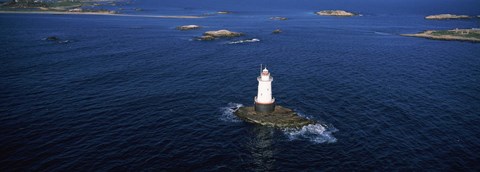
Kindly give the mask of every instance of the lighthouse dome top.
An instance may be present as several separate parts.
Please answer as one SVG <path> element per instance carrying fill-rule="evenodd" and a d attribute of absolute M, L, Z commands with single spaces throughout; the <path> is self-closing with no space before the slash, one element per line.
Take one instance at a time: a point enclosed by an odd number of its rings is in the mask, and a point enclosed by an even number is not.
<path fill-rule="evenodd" d="M 269 73 L 269 72 L 265 67 L 262 72 L 262 75 L 268 75 Z"/>

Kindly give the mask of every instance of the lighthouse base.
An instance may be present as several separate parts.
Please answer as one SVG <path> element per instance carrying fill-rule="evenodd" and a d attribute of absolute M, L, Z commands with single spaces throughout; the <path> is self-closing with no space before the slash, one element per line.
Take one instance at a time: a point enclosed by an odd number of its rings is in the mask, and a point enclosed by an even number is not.
<path fill-rule="evenodd" d="M 254 108 L 256 112 L 265 113 L 270 113 L 274 111 L 275 109 L 275 103 L 267 104 L 260 104 L 255 102 L 255 104 Z"/>
<path fill-rule="evenodd" d="M 315 124 L 317 123 L 312 120 L 302 117 L 292 110 L 281 106 L 276 106 L 273 112 L 268 113 L 258 112 L 254 109 L 256 107 L 241 107 L 237 109 L 234 113 L 240 118 L 248 122 L 268 126 L 282 128 L 301 128 L 308 125 Z"/>

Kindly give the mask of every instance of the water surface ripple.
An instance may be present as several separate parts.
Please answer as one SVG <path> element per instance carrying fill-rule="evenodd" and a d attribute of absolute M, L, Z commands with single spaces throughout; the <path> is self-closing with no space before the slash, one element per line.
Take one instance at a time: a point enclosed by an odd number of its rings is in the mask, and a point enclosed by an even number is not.
<path fill-rule="evenodd" d="M 292 20 L 269 22 L 270 15 L 240 12 L 229 16 L 218 16 L 202 19 L 186 19 L 182 20 L 114 17 L 49 15 L 21 15 L 1 14 L 0 49 L 0 165 L 8 171 L 67 171 L 77 169 L 88 171 L 159 170 L 247 170 L 251 171 L 336 170 L 411 170 L 420 169 L 443 170 L 479 170 L 480 124 L 480 44 L 440 41 L 397 36 L 398 34 L 416 32 L 431 28 L 446 28 L 447 24 L 422 20 L 422 15 L 391 16 L 367 15 L 357 18 L 343 18 L 319 17 L 303 11 L 291 11 L 284 14 Z M 251 105 L 256 91 L 258 67 L 262 63 L 268 65 L 274 78 L 273 93 L 279 103 L 321 123 L 299 131 L 284 131 L 245 123 L 232 116 L 230 108 Z M 208 42 L 193 41 L 193 37 L 201 35 L 203 31 L 223 28 L 246 33 L 246 37 Z M 186 32 L 178 31 L 173 28 L 185 24 L 200 24 L 206 28 Z M 450 25 L 468 28 L 479 26 L 473 21 L 445 21 Z M 53 35 L 73 42 L 62 44 L 41 40 Z M 227 42 L 257 38 L 262 42 L 231 45 Z M 280 27 L 284 32 L 275 36 L 270 32 Z"/>

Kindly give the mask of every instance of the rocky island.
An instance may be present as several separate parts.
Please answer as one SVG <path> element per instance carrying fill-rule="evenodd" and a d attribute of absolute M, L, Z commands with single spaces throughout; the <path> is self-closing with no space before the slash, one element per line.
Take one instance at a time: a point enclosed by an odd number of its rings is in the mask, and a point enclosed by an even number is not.
<path fill-rule="evenodd" d="M 230 30 L 219 30 L 215 31 L 208 31 L 203 34 L 204 35 L 200 37 L 199 40 L 205 40 L 203 41 L 213 40 L 218 38 L 227 37 L 238 37 L 243 35 L 243 33 L 228 31 Z"/>
<path fill-rule="evenodd" d="M 22 0 L 17 0 L 13 1 L 6 2 L 0 5 L 0 11 L 5 12 L 14 12 L 18 13 L 23 12 L 29 12 L 31 13 L 36 12 L 38 13 L 43 12 L 47 13 L 51 12 L 62 13 L 60 12 L 67 13 L 85 13 L 112 14 L 116 14 L 119 12 L 115 10 L 109 10 L 96 6 L 112 5 L 106 3 L 98 4 L 95 0 L 89 1 L 64 1 L 56 0 L 44 1 Z"/>
<path fill-rule="evenodd" d="M 71 1 L 61 0 L 46 0 L 42 1 L 38 0 L 12 0 L 0 4 L 0 13 L 21 14 L 44 14 L 67 15 L 73 14 L 76 15 L 100 15 L 136 17 L 163 18 L 204 18 L 199 16 L 175 16 L 153 15 L 118 14 L 124 8 L 116 8 L 119 6 L 131 4 L 131 0 L 108 0 L 110 1 L 100 0 Z M 105 8 L 104 6 L 110 6 Z"/>
<path fill-rule="evenodd" d="M 474 29 L 463 29 L 443 30 L 428 30 L 420 33 L 414 34 L 402 34 L 402 36 L 406 36 L 417 37 L 432 39 L 441 40 L 456 40 L 461 41 L 480 42 L 480 29 L 472 28 Z"/>
<path fill-rule="evenodd" d="M 425 19 L 432 20 L 438 20 L 455 19 L 468 19 L 471 17 L 466 15 L 461 15 L 445 14 L 439 14 L 437 15 L 430 15 L 425 17 Z"/>
<path fill-rule="evenodd" d="M 241 107 L 234 112 L 239 118 L 247 122 L 268 126 L 282 128 L 301 128 L 301 127 L 316 123 L 315 121 L 311 120 L 301 117 L 296 113 L 290 109 L 280 106 L 276 106 L 274 111 L 269 113 L 256 112 L 254 107 Z"/>
<path fill-rule="evenodd" d="M 188 30 L 192 30 L 201 28 L 200 26 L 196 25 L 183 25 L 185 26 L 180 26 L 176 27 L 177 30 L 181 30 L 183 31 Z"/>
<path fill-rule="evenodd" d="M 321 11 L 315 12 L 315 14 L 323 16 L 332 16 L 347 17 L 355 16 L 359 15 L 352 12 L 348 12 L 343 10 L 323 10 Z"/>

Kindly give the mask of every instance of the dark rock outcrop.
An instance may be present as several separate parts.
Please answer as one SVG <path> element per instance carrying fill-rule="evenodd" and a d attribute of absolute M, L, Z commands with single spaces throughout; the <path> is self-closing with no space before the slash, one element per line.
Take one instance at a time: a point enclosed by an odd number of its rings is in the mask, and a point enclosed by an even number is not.
<path fill-rule="evenodd" d="M 46 38 L 45 39 L 45 40 L 50 41 L 56 41 L 61 40 L 57 37 L 55 36 L 50 36 Z"/>
<path fill-rule="evenodd" d="M 268 113 L 260 113 L 255 111 L 253 107 L 241 107 L 234 112 L 237 116 L 247 122 L 268 126 L 282 128 L 300 128 L 311 124 L 315 124 L 317 122 L 305 118 L 300 116 L 296 113 L 290 109 L 280 106 L 276 106 L 274 112 Z"/>

